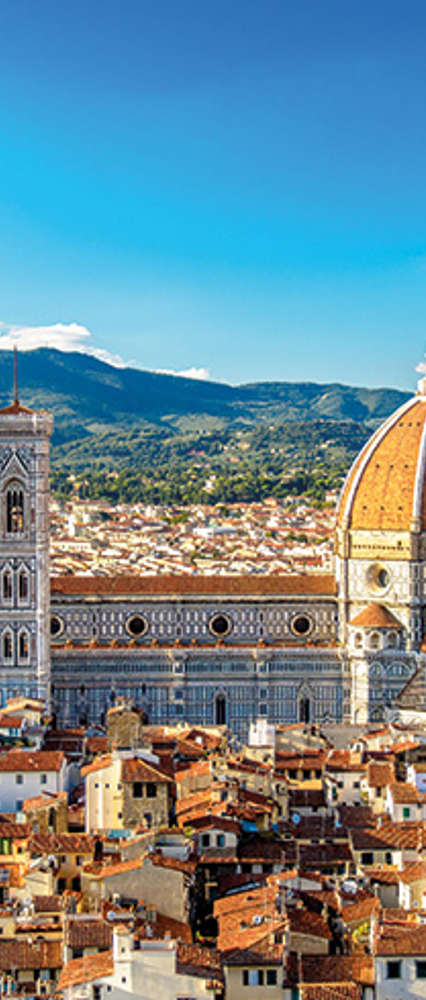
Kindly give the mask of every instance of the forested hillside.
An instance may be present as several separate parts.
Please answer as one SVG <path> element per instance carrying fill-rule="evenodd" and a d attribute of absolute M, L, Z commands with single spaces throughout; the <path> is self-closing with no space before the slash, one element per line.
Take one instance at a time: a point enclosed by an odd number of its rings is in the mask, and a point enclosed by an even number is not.
<path fill-rule="evenodd" d="M 77 489 L 81 495 L 126 502 L 137 501 L 178 503 L 256 500 L 269 495 L 306 494 L 320 502 L 328 489 L 339 486 L 348 466 L 376 424 L 410 396 L 395 389 L 367 389 L 334 384 L 276 382 L 237 386 L 165 375 L 133 369 L 117 369 L 84 354 L 42 349 L 19 355 L 21 402 L 35 408 L 45 407 L 54 413 L 55 429 L 52 444 L 52 484 L 57 495 L 65 497 Z M 10 352 L 0 352 L 0 404 L 10 402 L 12 360 Z"/>

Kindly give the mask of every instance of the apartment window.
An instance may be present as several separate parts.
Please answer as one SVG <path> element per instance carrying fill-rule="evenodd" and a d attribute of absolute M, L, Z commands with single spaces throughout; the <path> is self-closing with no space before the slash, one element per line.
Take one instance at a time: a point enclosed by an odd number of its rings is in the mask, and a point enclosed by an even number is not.
<path fill-rule="evenodd" d="M 360 782 L 358 781 L 354 781 L 353 783 L 353 787 L 355 788 L 359 788 L 360 786 Z"/>
<path fill-rule="evenodd" d="M 16 811 L 19 812 L 22 810 L 23 806 L 23 800 L 16 800 Z"/>
<path fill-rule="evenodd" d="M 218 834 L 216 840 L 217 838 L 217 846 L 220 847 L 224 847 L 225 845 L 225 838 L 224 834 Z"/>
<path fill-rule="evenodd" d="M 416 963 L 416 978 L 422 979 L 426 979 L 426 961 L 424 960 L 417 960 Z"/>
<path fill-rule="evenodd" d="M 142 798 L 143 796 L 143 786 L 141 782 L 134 782 L 133 785 L 133 798 Z"/>
<path fill-rule="evenodd" d="M 405 806 L 402 811 L 403 813 L 403 818 L 405 819 L 409 819 L 410 817 L 410 807 Z"/>
<path fill-rule="evenodd" d="M 157 788 L 155 783 L 147 783 L 147 787 L 146 792 L 148 798 L 153 798 L 157 796 Z"/>
<path fill-rule="evenodd" d="M 21 774 L 17 774 L 15 778 L 16 784 L 22 784 L 23 782 L 23 775 Z"/>
<path fill-rule="evenodd" d="M 92 989 L 92 994 L 93 1000 L 101 1000 L 102 994 L 102 990 L 100 985 L 94 985 Z"/>
<path fill-rule="evenodd" d="M 201 839 L 202 841 L 202 846 L 205 847 L 209 847 L 210 845 L 210 835 L 208 834 L 203 834 Z"/>
<path fill-rule="evenodd" d="M 47 774 L 43 773 L 40 777 L 40 783 L 42 784 L 46 784 L 47 782 Z"/>
<path fill-rule="evenodd" d="M 386 974 L 388 979 L 397 979 L 401 978 L 401 960 L 392 960 L 387 962 L 387 970 Z"/>
<path fill-rule="evenodd" d="M 275 969 L 267 969 L 266 972 L 266 985 L 269 986 L 275 986 L 277 983 L 277 970 Z"/>
<path fill-rule="evenodd" d="M 263 986 L 264 982 L 264 973 L 263 969 L 247 969 L 243 971 L 243 986 Z"/>
<path fill-rule="evenodd" d="M 373 852 L 362 852 L 361 855 L 361 864 L 366 865 L 372 865 L 374 862 L 374 857 Z"/>

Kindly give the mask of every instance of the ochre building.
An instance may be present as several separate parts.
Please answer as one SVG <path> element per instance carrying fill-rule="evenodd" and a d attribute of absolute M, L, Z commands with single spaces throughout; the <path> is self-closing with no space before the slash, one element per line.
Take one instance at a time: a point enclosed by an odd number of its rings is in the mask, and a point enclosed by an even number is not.
<path fill-rule="evenodd" d="M 49 576 L 48 491 L 50 416 L 23 408 L 18 401 L 0 412 L 0 692 L 2 700 L 21 694 L 49 698 L 59 726 L 85 722 L 104 723 L 108 709 L 122 696 L 130 698 L 150 723 L 226 724 L 244 738 L 250 721 L 262 717 L 276 723 L 380 720 L 416 672 L 423 669 L 423 645 L 426 632 L 425 566 L 426 562 L 426 383 L 421 381 L 418 392 L 377 430 L 350 469 L 339 503 L 336 526 L 335 575 L 320 574 L 275 576 L 123 576 L 105 577 Z"/>

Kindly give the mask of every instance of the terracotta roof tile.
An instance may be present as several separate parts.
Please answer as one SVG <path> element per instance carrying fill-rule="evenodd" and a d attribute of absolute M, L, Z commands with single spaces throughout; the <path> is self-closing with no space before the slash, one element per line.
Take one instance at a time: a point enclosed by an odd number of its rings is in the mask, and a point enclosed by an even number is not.
<path fill-rule="evenodd" d="M 65 933 L 65 941 L 70 947 L 75 948 L 95 947 L 101 950 L 109 950 L 112 945 L 112 928 L 101 918 L 93 919 L 80 917 L 74 918 L 70 917 L 67 923 Z"/>
<path fill-rule="evenodd" d="M 344 983 L 350 983 L 354 981 L 363 985 L 370 986 L 374 985 L 374 970 L 372 957 L 363 955 L 317 955 L 301 955 L 301 968 L 302 976 L 300 980 L 304 983 L 318 984 L 333 983 L 337 984 Z"/>
<path fill-rule="evenodd" d="M 348 624 L 352 626 L 383 628 L 402 628 L 402 624 L 384 605 L 373 602 L 356 615 Z"/>
<path fill-rule="evenodd" d="M 111 863 L 105 862 L 106 863 L 96 862 L 90 863 L 84 866 L 83 872 L 90 875 L 93 878 L 103 879 L 130 871 L 140 869 L 143 864 L 143 858 L 136 858 L 125 861 L 119 861 Z"/>
<path fill-rule="evenodd" d="M 95 576 L 91 577 L 70 575 L 51 578 L 51 595 L 99 594 L 122 595 L 140 594 L 148 596 L 169 595 L 199 595 L 238 596 L 294 594 L 332 596 L 336 594 L 336 584 L 334 576 L 327 574 L 315 574 L 278 576 L 272 575 L 221 576 L 169 575 L 162 575 L 155 576 Z"/>
<path fill-rule="evenodd" d="M 372 788 L 381 788 L 390 784 L 395 778 L 394 768 L 392 765 L 385 762 L 369 761 L 367 767 L 367 779 L 368 785 Z"/>
<path fill-rule="evenodd" d="M 400 922 L 394 925 L 385 924 L 380 927 L 374 943 L 374 953 L 381 956 L 402 955 L 420 955 L 422 956 L 426 954 L 426 925 L 414 925 L 412 922 L 404 927 Z"/>
<path fill-rule="evenodd" d="M 154 783 L 170 783 L 172 779 L 158 768 L 141 759 L 134 758 L 132 759 L 124 759 L 121 764 L 121 778 L 123 782 L 144 781 Z"/>
<path fill-rule="evenodd" d="M 219 983 L 223 983 L 223 976 L 221 964 L 221 957 L 219 951 L 203 947 L 197 944 L 191 944 L 183 942 L 178 942 L 177 949 L 177 957 L 176 970 L 178 974 L 200 977 L 209 980 L 214 979 Z"/>
<path fill-rule="evenodd" d="M 24 771 L 38 772 L 59 771 L 65 758 L 62 751 L 47 751 L 39 750 L 35 751 L 17 750 L 11 750 L 4 753 L 0 754 L 0 772 L 26 772 Z"/>
<path fill-rule="evenodd" d="M 65 988 L 95 981 L 98 979 L 112 975 L 114 971 L 114 967 L 112 951 L 108 951 L 72 960 L 63 967 L 58 984 L 58 991 L 64 990 Z"/>
<path fill-rule="evenodd" d="M 30 852 L 40 854 L 75 854 L 88 855 L 93 854 L 96 838 L 90 835 L 81 833 L 63 833 L 59 834 L 53 833 L 37 833 L 32 835 L 29 844 Z"/>
<path fill-rule="evenodd" d="M 19 940 L 15 938 L 10 940 L 0 940 L 0 969 L 4 972 L 8 970 L 37 970 L 47 968 L 60 969 L 62 965 L 62 946 L 60 941 L 34 941 L 30 943 L 26 940 Z"/>

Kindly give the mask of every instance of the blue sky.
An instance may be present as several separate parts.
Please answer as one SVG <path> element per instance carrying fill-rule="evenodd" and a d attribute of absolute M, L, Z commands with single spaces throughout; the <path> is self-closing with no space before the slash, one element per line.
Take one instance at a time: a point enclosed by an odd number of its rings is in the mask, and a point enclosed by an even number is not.
<path fill-rule="evenodd" d="M 235 382 L 272 379 L 344 381 L 352 384 L 414 386 L 416 366 L 425 352 L 426 306 L 426 10 L 424 3 L 340 0 L 169 2 L 21 2 L 3 0 L 0 11 L 1 53 L 0 72 L 0 345 L 7 346 L 11 331 L 25 345 L 45 335 L 49 342 L 106 351 L 147 368 L 172 370 L 205 369 L 214 378 Z"/>

